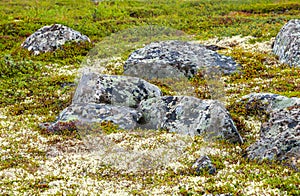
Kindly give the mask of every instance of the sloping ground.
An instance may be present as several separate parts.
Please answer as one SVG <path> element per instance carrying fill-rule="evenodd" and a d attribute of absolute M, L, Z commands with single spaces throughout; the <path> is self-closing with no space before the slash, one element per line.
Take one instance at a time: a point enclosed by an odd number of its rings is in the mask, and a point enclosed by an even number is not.
<path fill-rule="evenodd" d="M 82 60 L 93 44 L 69 45 L 54 53 L 32 56 L 26 51 L 19 49 L 20 45 L 25 38 L 44 24 L 50 22 L 45 19 L 52 16 L 59 21 L 65 21 L 63 14 L 56 14 L 57 10 L 64 10 L 68 6 L 75 8 L 77 2 L 58 1 L 53 5 L 46 1 L 26 2 L 1 1 L 0 5 L 3 18 L 1 22 L 1 56 L 0 102 L 0 194 L 16 195 L 63 194 L 69 195 L 90 194 L 116 195 L 139 194 L 151 195 L 160 194 L 168 195 L 216 193 L 231 193 L 235 195 L 300 195 L 300 174 L 288 166 L 289 163 L 278 164 L 265 162 L 257 163 L 243 158 L 244 151 L 259 135 L 260 121 L 254 116 L 245 116 L 242 108 L 236 108 L 234 103 L 236 99 L 251 92 L 273 92 L 290 97 L 295 96 L 300 97 L 300 69 L 279 64 L 277 58 L 270 53 L 270 46 L 274 37 L 286 20 L 299 15 L 299 3 L 293 0 L 289 3 L 263 2 L 256 1 L 256 6 L 240 4 L 233 9 L 226 3 L 222 9 L 213 9 L 214 3 L 206 1 L 190 1 L 184 5 L 178 4 L 186 11 L 192 9 L 193 13 L 198 13 L 200 8 L 207 13 L 214 11 L 217 15 L 208 23 L 203 16 L 198 16 L 200 21 L 195 22 L 196 18 L 190 18 L 190 22 L 182 23 L 187 17 L 173 16 L 175 26 L 182 30 L 197 34 L 204 44 L 225 47 L 219 52 L 234 57 L 243 67 L 243 74 L 222 77 L 224 84 L 225 102 L 246 142 L 241 146 L 220 142 L 205 141 L 200 137 L 191 138 L 161 131 L 144 132 L 140 130 L 129 132 L 116 130 L 114 126 L 107 124 L 102 125 L 103 134 L 97 134 L 95 138 L 82 134 L 66 133 L 59 135 L 43 133 L 38 127 L 38 123 L 54 120 L 56 115 L 69 104 L 75 88 L 73 84 Z M 165 19 L 164 12 L 174 12 L 155 8 L 142 7 L 138 4 L 124 7 L 131 15 L 131 19 L 110 13 L 108 8 L 104 13 L 100 12 L 103 4 L 95 10 L 92 3 L 81 7 L 81 13 L 88 13 L 89 16 L 76 16 L 75 9 L 69 10 L 70 18 L 67 23 L 75 27 L 77 22 L 83 33 L 91 36 L 93 41 L 97 41 L 100 37 L 122 28 L 131 23 L 147 21 L 149 14 L 157 20 Z M 190 168 L 198 157 L 205 154 L 211 158 L 217 169 L 217 173 L 213 175 L 206 173 L 198 174 Z M 201 98 L 212 98 L 207 82 L 199 76 L 192 83 L 196 89 L 195 94 Z M 255 37 L 224 37 L 220 39 L 206 39 L 215 36 L 239 34 L 257 36 Z M 162 85 L 165 93 L 172 94 L 167 87 Z M 110 3 L 111 9 L 121 6 Z M 300 160 L 295 160 L 296 165 L 300 167 Z M 113 73 L 118 73 L 119 69 L 113 69 Z M 20 10 L 25 9 L 18 13 L 11 10 Z M 248 26 L 256 28 L 247 30 Z M 244 29 L 238 32 L 237 27 Z M 204 29 L 201 33 L 196 29 Z M 176 21 L 180 19 L 181 26 Z M 267 42 L 257 42 L 261 39 Z"/>

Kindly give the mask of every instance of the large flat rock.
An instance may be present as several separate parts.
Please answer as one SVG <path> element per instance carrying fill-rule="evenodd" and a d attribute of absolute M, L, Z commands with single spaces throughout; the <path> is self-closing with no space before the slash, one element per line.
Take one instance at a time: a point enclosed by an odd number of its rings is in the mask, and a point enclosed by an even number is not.
<path fill-rule="evenodd" d="M 159 42 L 154 42 L 147 45 L 143 48 L 137 50 L 131 53 L 124 66 L 124 75 L 138 76 L 144 78 L 152 78 L 167 77 L 171 78 L 175 77 L 180 77 L 183 75 L 187 77 L 191 77 L 196 74 L 199 70 L 208 69 L 211 67 L 217 67 L 225 74 L 230 74 L 234 72 L 238 69 L 239 65 L 230 57 L 218 54 L 217 52 L 208 49 L 200 44 L 188 42 L 180 41 L 163 41 Z M 151 67 L 151 71 L 149 71 L 149 67 Z"/>

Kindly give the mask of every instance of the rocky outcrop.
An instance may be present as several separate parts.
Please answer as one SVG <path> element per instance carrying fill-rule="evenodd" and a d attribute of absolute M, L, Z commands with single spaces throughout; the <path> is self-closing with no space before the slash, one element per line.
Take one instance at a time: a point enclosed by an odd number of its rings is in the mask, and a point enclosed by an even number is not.
<path fill-rule="evenodd" d="M 194 97 L 184 96 L 165 96 L 163 97 L 153 98 L 141 102 L 139 110 L 143 115 L 143 117 L 144 127 L 148 129 L 165 129 L 171 132 L 192 135 L 203 135 L 211 139 L 219 138 L 227 140 L 234 143 L 237 142 L 242 143 L 243 141 L 236 128 L 228 112 L 218 101 L 210 100 L 201 100 Z"/>
<path fill-rule="evenodd" d="M 289 22 L 285 24 L 277 35 L 273 46 L 273 50 L 274 54 L 278 55 L 281 62 L 284 63 L 288 64 L 292 66 L 300 66 L 300 20 L 298 19 L 294 19 L 289 21 Z"/>
<path fill-rule="evenodd" d="M 199 44 L 189 42 L 177 41 L 164 41 L 160 42 L 154 42 L 144 47 L 133 52 L 129 57 L 125 63 L 124 68 L 124 75 L 136 76 L 144 78 L 157 78 L 162 76 L 166 78 L 178 77 L 179 76 L 184 75 L 188 77 L 191 77 L 199 71 L 199 69 L 206 69 L 212 67 L 217 67 L 225 74 L 230 74 L 236 71 L 239 66 L 232 58 L 227 56 L 221 55 L 214 51 L 210 50 L 203 46 Z M 151 71 L 149 71 L 149 67 L 151 67 Z"/>
<path fill-rule="evenodd" d="M 251 159 L 256 159 L 261 160 L 265 159 L 272 160 L 296 160 L 300 159 L 300 98 L 289 98 L 287 97 L 269 93 L 254 93 L 249 95 L 244 96 L 242 100 L 246 101 L 248 107 L 247 110 L 260 110 L 266 114 L 268 114 L 268 119 L 266 119 L 266 122 L 262 122 L 262 125 L 260 131 L 260 138 L 254 143 L 247 148 L 247 157 Z"/>
<path fill-rule="evenodd" d="M 136 108 L 141 101 L 144 100 L 155 97 L 159 97 L 162 93 L 158 87 L 143 80 L 139 78 L 133 77 L 122 76 L 112 75 L 105 75 L 93 73 L 87 73 L 82 76 L 77 88 L 75 94 L 73 98 L 73 103 L 102 103 L 114 105 L 128 106 L 129 107 Z"/>
<path fill-rule="evenodd" d="M 42 52 L 46 52 L 53 51 L 59 48 L 67 42 L 72 41 L 78 42 L 81 41 L 86 41 L 90 42 L 89 38 L 87 36 L 83 35 L 79 32 L 67 27 L 60 24 L 55 24 L 51 26 L 45 26 L 41 28 L 31 35 L 23 42 L 21 46 L 31 51 L 36 55 L 37 55 Z"/>

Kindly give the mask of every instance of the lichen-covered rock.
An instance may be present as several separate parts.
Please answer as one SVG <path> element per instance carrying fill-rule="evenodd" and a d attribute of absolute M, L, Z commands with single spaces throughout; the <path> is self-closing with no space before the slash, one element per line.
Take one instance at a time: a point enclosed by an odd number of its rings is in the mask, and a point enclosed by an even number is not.
<path fill-rule="evenodd" d="M 83 35 L 79 32 L 67 27 L 60 24 L 55 24 L 51 26 L 45 26 L 41 28 L 31 35 L 23 42 L 21 46 L 24 48 L 28 49 L 29 51 L 33 51 L 34 54 L 37 55 L 41 52 L 46 52 L 53 51 L 57 49 L 64 44 L 69 41 L 75 41 L 77 42 L 82 41 L 86 41 L 90 42 L 89 38 L 87 36 Z"/>
<path fill-rule="evenodd" d="M 261 111 L 256 114 L 260 115 L 262 113 L 267 114 L 268 118 L 263 120 L 260 132 L 260 138 L 253 144 L 249 146 L 247 150 L 247 154 L 248 158 L 262 160 L 262 159 L 277 160 L 289 160 L 300 159 L 300 98 L 290 98 L 283 96 L 275 94 L 269 93 L 253 93 L 243 97 L 241 101 L 244 101 L 246 104 L 246 109 L 249 110 Z"/>
<path fill-rule="evenodd" d="M 247 154 L 248 158 L 262 160 L 262 159 L 275 160 L 286 160 L 290 161 L 295 160 L 300 160 L 300 104 L 280 110 L 276 110 L 271 113 L 268 121 L 263 123 L 261 127 L 260 135 L 260 139 L 253 144 L 247 148 Z"/>
<path fill-rule="evenodd" d="M 153 63 L 151 62 L 149 63 L 142 62 L 137 64 L 132 64 L 125 70 L 123 74 L 129 76 L 140 77 L 144 79 L 150 80 L 157 79 L 161 79 L 174 78 L 178 79 L 182 78 L 186 78 L 183 72 L 173 66 L 168 64 L 158 63 Z"/>
<path fill-rule="evenodd" d="M 193 135 L 203 135 L 211 139 L 218 138 L 226 139 L 231 142 L 238 142 L 242 143 L 243 141 L 234 124 L 228 112 L 218 101 L 210 100 L 201 100 L 194 97 L 184 96 L 164 96 L 145 100 L 140 103 L 139 111 L 143 114 L 143 119 L 140 120 L 145 124 L 142 127 L 150 129 L 166 129 L 171 132 Z"/>
<path fill-rule="evenodd" d="M 210 174 L 215 174 L 216 172 L 216 168 L 212 163 L 212 162 L 209 157 L 205 155 L 206 156 L 202 156 L 198 159 L 196 161 L 192 166 L 192 169 L 195 169 L 197 173 L 200 173 L 202 171 L 206 171 Z"/>
<path fill-rule="evenodd" d="M 63 110 L 57 118 L 56 122 L 52 123 L 46 123 L 41 125 L 41 127 L 46 129 L 50 131 L 55 127 L 61 123 L 68 122 L 76 122 L 82 125 L 85 123 L 92 123 L 111 122 L 115 125 L 122 129 L 130 130 L 136 128 L 138 122 L 143 115 L 135 109 L 123 106 L 117 106 L 102 104 L 81 103 L 79 104 L 73 104 Z"/>
<path fill-rule="evenodd" d="M 268 93 L 252 93 L 241 97 L 243 98 L 237 102 L 242 103 L 240 102 L 244 103 L 247 110 L 255 110 L 257 114 L 258 113 L 266 113 L 270 112 L 274 110 L 278 110 L 286 108 L 290 106 L 292 106 L 298 103 L 300 104 L 300 99 L 298 98 L 290 98 L 276 94 Z"/>
<path fill-rule="evenodd" d="M 284 63 L 288 64 L 292 66 L 300 66 L 300 20 L 298 19 L 294 19 L 289 21 L 289 22 L 285 24 L 277 35 L 273 46 L 273 52 L 277 55 L 278 55 L 281 62 Z"/>
<path fill-rule="evenodd" d="M 109 75 L 105 75 L 94 73 L 87 73 L 82 76 L 75 93 L 72 103 L 103 103 L 115 105 L 119 105 L 131 107 L 136 108 L 141 101 L 151 98 L 161 96 L 161 92 L 159 88 L 154 85 L 149 83 L 144 80 L 138 78 L 126 76 Z"/>
<path fill-rule="evenodd" d="M 144 47 L 133 52 L 129 57 L 125 63 L 124 68 L 124 74 L 129 75 L 135 76 L 139 76 L 143 78 L 154 78 L 161 77 L 162 74 L 160 72 L 164 73 L 163 77 L 174 77 L 174 74 L 181 73 L 180 75 L 184 74 L 185 76 L 190 77 L 197 73 L 199 69 L 205 69 L 211 67 L 219 67 L 224 74 L 230 74 L 236 71 L 239 66 L 232 58 L 227 56 L 221 55 L 214 51 L 210 50 L 203 46 L 199 44 L 187 42 L 179 41 L 163 41 L 161 42 L 154 42 Z M 150 66 L 152 71 L 148 71 Z"/>

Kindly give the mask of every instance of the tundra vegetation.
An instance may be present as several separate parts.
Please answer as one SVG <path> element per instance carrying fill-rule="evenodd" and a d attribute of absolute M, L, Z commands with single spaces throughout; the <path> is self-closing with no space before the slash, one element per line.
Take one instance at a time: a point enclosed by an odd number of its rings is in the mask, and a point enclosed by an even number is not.
<path fill-rule="evenodd" d="M 73 195 L 84 194 L 131 194 L 135 195 L 166 194 L 188 195 L 210 193 L 231 193 L 235 195 L 300 195 L 300 174 L 287 163 L 249 161 L 243 157 L 245 149 L 258 138 L 262 114 L 257 115 L 254 111 L 248 111 L 234 101 L 251 92 L 269 92 L 291 97 L 300 97 L 300 69 L 280 63 L 270 50 L 272 42 L 282 26 L 289 20 L 300 16 L 300 4 L 298 0 L 189 0 L 101 1 L 97 3 L 87 0 L 57 0 L 53 1 L 39 0 L 1 0 L 0 5 L 0 155 L 0 194 L 8 195 L 61 194 Z M 143 25 L 156 25 L 178 29 L 192 36 L 200 42 L 209 45 L 217 42 L 226 48 L 218 52 L 232 57 L 243 66 L 240 73 L 222 77 L 225 103 L 245 141 L 242 145 L 232 144 L 222 141 L 206 141 L 199 136 L 191 138 L 161 131 L 144 132 L 140 130 L 127 131 L 118 129 L 109 122 L 88 129 L 103 131 L 99 141 L 93 142 L 100 154 L 92 156 L 87 145 L 83 141 L 87 139 L 73 131 L 73 127 L 60 134 L 51 134 L 43 132 L 38 125 L 42 122 L 54 121 L 59 112 L 70 104 L 75 89 L 78 70 L 84 58 L 93 47 L 111 34 L 130 28 Z M 55 52 L 43 53 L 36 56 L 19 46 L 30 35 L 40 28 L 55 23 L 66 25 L 86 35 L 91 39 L 91 43 L 68 43 Z M 190 168 L 201 154 L 208 154 L 218 170 L 214 176 L 208 173 L 196 173 Z M 200 98 L 212 98 L 206 81 L 200 73 L 189 82 L 194 86 L 196 96 Z M 167 85 L 156 82 L 166 95 L 175 94 Z M 127 152 L 119 152 L 112 146 L 118 146 Z M 120 70 L 116 69 L 114 74 L 120 74 Z M 164 155 L 160 152 L 168 152 L 170 156 Z M 296 161 L 298 168 L 300 163 Z"/>

